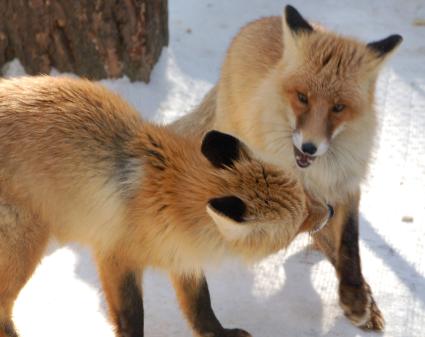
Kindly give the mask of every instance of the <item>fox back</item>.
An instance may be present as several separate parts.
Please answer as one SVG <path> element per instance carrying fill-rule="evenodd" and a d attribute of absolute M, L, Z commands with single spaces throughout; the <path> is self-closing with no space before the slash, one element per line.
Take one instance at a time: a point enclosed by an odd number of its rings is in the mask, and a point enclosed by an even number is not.
<path fill-rule="evenodd" d="M 201 139 L 193 140 L 177 135 L 165 128 L 142 121 L 134 110 L 116 95 L 88 81 L 43 77 L 2 80 L 0 84 L 0 191 L 2 197 L 24 206 L 39 216 L 55 237 L 64 242 L 75 241 L 106 251 L 120 244 L 146 264 L 155 264 L 167 267 L 198 267 L 209 257 L 232 252 L 247 258 L 260 258 L 286 246 L 296 234 L 309 213 L 305 193 L 295 177 L 254 158 L 246 146 L 233 137 L 214 132 L 204 139 L 201 152 Z M 325 218 L 328 213 L 324 206 L 317 212 Z"/>

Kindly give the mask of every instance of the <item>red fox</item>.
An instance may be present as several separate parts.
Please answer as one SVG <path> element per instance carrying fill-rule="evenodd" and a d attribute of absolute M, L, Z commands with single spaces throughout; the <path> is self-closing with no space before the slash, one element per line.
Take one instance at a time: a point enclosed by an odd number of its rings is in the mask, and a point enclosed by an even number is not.
<path fill-rule="evenodd" d="M 140 286 L 144 266 L 153 266 L 166 269 L 170 273 L 182 308 L 196 335 L 204 337 L 234 337 L 251 336 L 243 330 L 223 328 L 212 311 L 207 284 L 201 273 L 202 265 L 218 262 L 227 255 L 236 255 L 251 262 L 286 247 L 298 232 L 319 229 L 333 214 L 326 204 L 306 195 L 297 177 L 253 157 L 248 148 L 235 137 L 215 131 L 210 132 L 202 139 L 177 135 L 167 128 L 150 124 L 141 120 L 136 111 L 118 96 L 90 81 L 45 76 L 0 80 L 0 337 L 17 337 L 11 317 L 14 302 L 19 292 L 35 269 L 51 236 L 62 242 L 76 241 L 91 248 L 95 258 L 112 320 L 120 337 L 143 337 L 143 304 Z"/>
<path fill-rule="evenodd" d="M 244 26 L 233 40 L 226 54 L 219 81 L 195 111 L 174 123 L 173 128 L 177 131 L 193 132 L 201 134 L 212 128 L 233 134 L 266 159 L 290 170 L 300 176 L 306 189 L 314 195 L 324 196 L 329 203 L 336 205 L 335 216 L 328 227 L 315 237 L 316 244 L 328 257 L 335 267 L 340 282 L 339 287 L 340 303 L 347 317 L 356 325 L 368 329 L 383 330 L 384 320 L 374 300 L 369 286 L 362 276 L 358 244 L 358 210 L 361 182 L 366 174 L 376 129 L 376 118 L 374 107 L 375 84 L 382 64 L 403 40 L 400 35 L 392 35 L 382 40 L 366 44 L 351 38 L 336 35 L 306 21 L 293 6 L 287 6 L 283 17 L 270 17 L 259 19 Z"/>

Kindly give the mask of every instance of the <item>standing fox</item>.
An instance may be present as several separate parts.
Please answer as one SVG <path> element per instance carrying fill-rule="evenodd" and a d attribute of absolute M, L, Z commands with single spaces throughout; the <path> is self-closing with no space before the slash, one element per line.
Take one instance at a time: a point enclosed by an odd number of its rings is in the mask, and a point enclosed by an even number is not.
<path fill-rule="evenodd" d="M 189 132 L 194 129 L 201 134 L 207 130 L 213 128 L 236 135 L 265 158 L 300 175 L 306 190 L 315 195 L 325 196 L 328 202 L 336 205 L 335 216 L 328 227 L 315 237 L 316 244 L 328 257 L 336 269 L 339 280 L 340 303 L 346 316 L 357 326 L 368 329 L 383 330 L 384 320 L 374 300 L 369 286 L 362 276 L 358 240 L 358 214 L 361 181 L 366 174 L 376 129 L 376 116 L 373 108 L 376 82 L 381 65 L 403 40 L 400 35 L 392 35 L 380 41 L 367 44 L 326 31 L 307 22 L 294 7 L 287 6 L 283 17 L 267 17 L 250 23 L 242 29 L 232 42 L 223 65 L 219 82 L 210 92 L 196 110 L 173 125 L 176 130 Z"/>
<path fill-rule="evenodd" d="M 11 317 L 14 300 L 36 267 L 51 235 L 61 242 L 76 241 L 91 248 L 95 257 L 112 320 L 120 337 L 143 337 L 143 304 L 140 286 L 144 266 L 154 266 L 167 269 L 170 273 L 182 308 L 196 335 L 202 337 L 241 337 L 250 335 L 241 329 L 223 329 L 212 309 L 207 285 L 200 268 L 207 263 L 217 262 L 227 255 L 236 255 L 248 260 L 256 260 L 286 247 L 298 232 L 320 228 L 332 214 L 325 204 L 307 197 L 296 177 L 254 158 L 246 146 L 231 136 L 214 131 L 208 133 L 202 141 L 179 136 L 166 128 L 143 122 L 136 112 L 119 97 L 100 86 L 84 80 L 45 77 L 0 80 L 0 337 L 17 337 Z"/>

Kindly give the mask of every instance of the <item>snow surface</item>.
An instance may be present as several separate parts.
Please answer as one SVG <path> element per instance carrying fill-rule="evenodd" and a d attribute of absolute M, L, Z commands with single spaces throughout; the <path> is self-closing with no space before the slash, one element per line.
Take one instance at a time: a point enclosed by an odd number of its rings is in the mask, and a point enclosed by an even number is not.
<path fill-rule="evenodd" d="M 301 237 L 285 252 L 281 252 L 248 269 L 234 261 L 207 273 L 215 312 L 225 327 L 243 327 L 256 337 L 301 336 L 353 336 L 417 337 L 424 336 L 425 318 L 425 158 L 425 26 L 418 25 L 425 19 L 425 2 L 418 0 L 355 0 L 334 0 L 310 1 L 292 0 L 293 4 L 307 17 L 320 22 L 341 33 L 355 36 L 368 41 L 382 38 L 392 33 L 401 33 L 405 39 L 400 49 L 383 71 L 378 87 L 378 107 L 381 124 L 381 130 L 370 175 L 365 185 L 361 208 L 361 251 L 364 273 L 386 318 L 387 324 L 385 334 L 368 333 L 353 327 L 343 315 L 338 305 L 335 273 L 329 263 L 318 253 L 307 248 L 309 238 Z M 103 81 L 108 87 L 119 92 L 151 120 L 168 122 L 191 110 L 217 79 L 224 53 L 231 39 L 242 25 L 253 19 L 263 16 L 280 14 L 285 4 L 276 0 L 170 0 L 170 21 L 171 41 L 154 70 L 150 84 L 132 83 L 125 79 Z M 106 310 L 95 268 L 88 251 L 78 246 L 59 248 L 53 243 L 46 256 L 16 302 L 14 317 L 22 337 L 73 337 L 114 336 L 106 317 Z M 164 271 L 148 271 L 144 277 L 145 337 L 170 336 L 177 337 L 192 335 L 178 308 L 174 293 Z M 8 76 L 19 76 L 24 71 L 15 60 L 8 67 Z M 411 216 L 412 222 L 403 220 Z"/>

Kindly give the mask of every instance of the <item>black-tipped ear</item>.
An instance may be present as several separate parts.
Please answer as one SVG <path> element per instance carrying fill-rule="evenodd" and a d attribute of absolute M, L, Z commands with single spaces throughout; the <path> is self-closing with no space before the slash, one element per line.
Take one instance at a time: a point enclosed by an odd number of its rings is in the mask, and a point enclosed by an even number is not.
<path fill-rule="evenodd" d="M 240 141 L 236 138 L 230 135 L 213 130 L 207 133 L 204 137 L 202 142 L 201 151 L 208 160 L 215 166 L 220 168 L 224 168 L 226 166 L 231 166 L 233 162 L 239 159 L 241 150 L 241 145 Z"/>
<path fill-rule="evenodd" d="M 289 5 L 288 4 L 285 8 L 285 18 L 288 26 L 291 30 L 292 32 L 296 34 L 301 33 L 310 33 L 314 31 L 313 27 L 309 24 L 293 6 Z"/>
<path fill-rule="evenodd" d="M 367 47 L 371 49 L 373 51 L 378 54 L 379 58 L 380 57 L 384 56 L 393 50 L 401 43 L 403 39 L 402 36 L 398 35 L 399 34 L 394 34 L 384 39 L 367 44 Z"/>
<path fill-rule="evenodd" d="M 242 200 L 235 196 L 226 196 L 224 197 L 214 198 L 209 200 L 208 204 L 215 210 L 225 216 L 239 223 L 244 221 L 244 217 L 246 210 L 246 205 Z"/>

